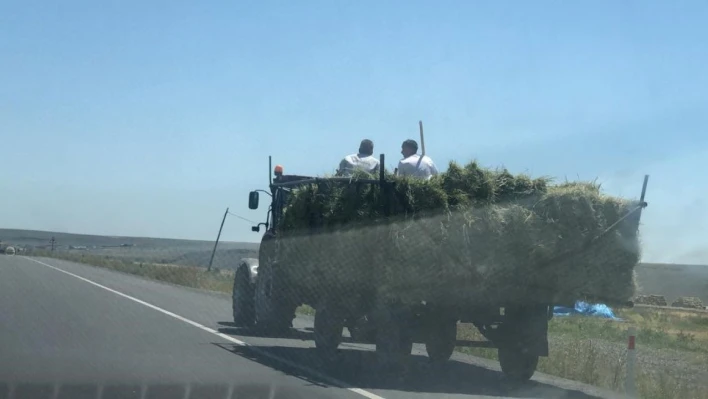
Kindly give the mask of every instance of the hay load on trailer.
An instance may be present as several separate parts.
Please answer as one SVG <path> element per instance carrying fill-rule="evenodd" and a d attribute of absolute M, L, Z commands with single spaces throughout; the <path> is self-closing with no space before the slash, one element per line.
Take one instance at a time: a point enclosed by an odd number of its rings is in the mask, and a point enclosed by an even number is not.
<path fill-rule="evenodd" d="M 285 175 L 280 164 L 274 168 L 268 191 L 257 190 L 249 192 L 249 209 L 258 209 L 260 191 L 271 197 L 265 222 L 251 228 L 256 232 L 265 225 L 257 264 L 240 266 L 234 281 L 234 321 L 240 326 L 255 326 L 270 334 L 291 326 L 296 306 L 307 304 L 315 308 L 314 333 L 316 347 L 323 359 L 335 360 L 345 326 L 355 341 L 375 342 L 378 364 L 385 368 L 402 364 L 415 342 L 424 343 L 430 361 L 438 365 L 448 360 L 456 346 L 497 348 L 502 372 L 514 380 L 528 380 L 534 373 L 540 356 L 548 356 L 547 332 L 554 305 L 572 305 L 578 299 L 624 305 L 634 294 L 634 269 L 640 258 L 638 228 L 648 175 L 638 202 L 605 195 L 593 182 L 552 183 L 549 179 L 514 175 L 505 170 L 486 169 L 473 162 L 463 166 L 451 162 L 447 171 L 426 181 L 392 175 L 380 168 L 378 178 L 360 172 L 349 178 Z M 457 322 L 473 323 L 486 340 L 478 341 L 457 340 Z M 380 166 L 386 159 L 381 153 Z"/>
<path fill-rule="evenodd" d="M 414 304 L 424 301 L 446 304 L 473 303 L 479 304 L 540 302 L 547 303 L 567 303 L 592 298 L 611 303 L 628 301 L 634 294 L 634 268 L 641 257 L 635 218 L 625 216 L 642 204 L 602 194 L 599 185 L 589 182 L 552 183 L 547 179 L 510 174 L 507 170 L 486 169 L 473 162 L 463 167 L 451 162 L 447 171 L 427 181 L 387 176 L 393 183 L 389 190 L 370 184 L 356 184 L 357 180 L 370 180 L 375 178 L 359 172 L 348 185 L 324 180 L 295 189 L 284 209 L 282 223 L 278 226 L 279 258 L 287 261 L 288 280 L 301 289 L 326 295 L 333 290 L 339 293 L 370 292 L 391 302 Z M 583 251 L 588 244 L 593 246 L 592 251 Z"/>

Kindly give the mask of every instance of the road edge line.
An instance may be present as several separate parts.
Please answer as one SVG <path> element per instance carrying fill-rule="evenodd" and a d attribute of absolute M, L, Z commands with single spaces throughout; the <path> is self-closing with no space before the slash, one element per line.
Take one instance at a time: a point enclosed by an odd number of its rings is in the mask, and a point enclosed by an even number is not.
<path fill-rule="evenodd" d="M 342 381 L 335 379 L 310 368 L 272 354 L 251 345 L 244 341 L 239 340 L 216 330 L 142 300 L 123 293 L 86 278 L 64 270 L 57 267 L 29 257 L 23 256 L 24 258 L 78 279 L 135 302 L 162 313 L 226 340 L 240 346 L 245 347 L 273 360 L 280 362 L 291 367 L 299 369 L 323 380 L 334 386 L 341 388 L 360 395 L 370 399 L 385 399 L 385 398 L 363 389 L 354 387 Z"/>

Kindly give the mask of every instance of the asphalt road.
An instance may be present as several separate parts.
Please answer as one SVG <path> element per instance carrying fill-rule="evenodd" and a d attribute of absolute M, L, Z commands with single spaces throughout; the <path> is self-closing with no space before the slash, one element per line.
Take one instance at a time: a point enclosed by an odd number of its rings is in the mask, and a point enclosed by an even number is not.
<path fill-rule="evenodd" d="M 0 398 L 225 398 L 437 398 L 612 398 L 616 395 L 589 386 L 540 374 L 523 387 L 511 387 L 505 382 L 495 362 L 457 354 L 445 370 L 431 370 L 426 365 L 423 348 L 416 345 L 409 372 L 400 378 L 383 377 L 373 372 L 374 356 L 370 345 L 347 343 L 342 344 L 341 361 L 337 366 L 322 367 L 314 353 L 310 317 L 298 316 L 293 332 L 280 337 L 264 337 L 232 326 L 230 298 L 226 295 L 185 288 L 70 262 L 44 258 L 32 259 L 19 256 L 0 256 Z"/>

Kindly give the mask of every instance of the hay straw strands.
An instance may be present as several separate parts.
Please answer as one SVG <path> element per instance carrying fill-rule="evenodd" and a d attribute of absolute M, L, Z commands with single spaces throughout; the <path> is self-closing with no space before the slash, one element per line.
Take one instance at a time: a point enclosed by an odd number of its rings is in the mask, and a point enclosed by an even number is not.
<path fill-rule="evenodd" d="M 452 162 L 447 171 L 427 181 L 386 175 L 395 183 L 390 194 L 390 216 L 383 216 L 384 193 L 377 184 L 357 184 L 357 179 L 375 178 L 364 173 L 356 174 L 349 184 L 322 181 L 294 190 L 279 227 L 280 259 L 294 285 L 311 290 L 341 290 L 345 293 L 373 292 L 399 302 L 418 303 L 422 300 L 444 303 L 479 302 L 500 303 L 538 301 L 570 301 L 577 298 L 596 297 L 619 301 L 629 300 L 634 294 L 634 268 L 639 260 L 640 250 L 637 226 L 626 220 L 587 250 L 560 262 L 551 262 L 560 255 L 580 247 L 619 220 L 635 203 L 603 194 L 595 182 L 569 182 L 553 185 L 549 179 L 512 174 L 505 169 L 486 169 L 473 162 L 463 166 Z"/>

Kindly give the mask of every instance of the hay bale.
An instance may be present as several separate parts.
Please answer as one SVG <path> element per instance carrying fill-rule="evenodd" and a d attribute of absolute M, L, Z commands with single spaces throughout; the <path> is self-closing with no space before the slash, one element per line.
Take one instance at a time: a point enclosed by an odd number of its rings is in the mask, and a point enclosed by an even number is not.
<path fill-rule="evenodd" d="M 635 298 L 634 301 L 637 304 L 657 306 L 667 306 L 666 298 L 662 295 L 653 295 L 640 295 Z"/>
<path fill-rule="evenodd" d="M 597 242 L 595 248 L 560 261 L 553 262 L 558 255 L 576 252 L 589 240 L 599 235 L 620 217 L 629 204 L 600 194 L 598 187 L 591 184 L 575 184 L 552 187 L 543 195 L 498 205 L 490 205 L 455 211 L 443 218 L 436 217 L 407 226 L 408 235 L 404 237 L 405 243 L 398 242 L 397 251 L 388 251 L 387 268 L 389 273 L 398 273 L 389 277 L 387 292 L 390 297 L 405 296 L 412 303 L 422 300 L 442 302 L 453 304 L 462 301 L 479 303 L 528 302 L 529 298 L 554 302 L 586 298 L 598 298 L 604 301 L 626 301 L 634 295 L 635 281 L 633 270 L 639 259 L 637 248 L 632 242 L 633 238 L 618 231 Z M 444 233 L 444 237 L 436 237 L 438 227 Z"/>
<path fill-rule="evenodd" d="M 639 259 L 639 244 L 635 225 L 627 221 L 595 243 L 591 251 L 577 252 L 621 217 L 635 204 L 601 194 L 598 186 L 591 183 L 568 183 L 552 186 L 546 178 L 533 179 L 523 175 L 513 176 L 506 170 L 483 169 L 473 162 L 463 167 L 451 162 L 448 171 L 427 181 L 389 176 L 395 183 L 389 198 L 391 205 L 389 218 L 383 216 L 384 194 L 378 186 L 356 183 L 360 177 L 372 178 L 363 173 L 353 176 L 351 184 L 321 183 L 297 190 L 292 195 L 279 230 L 280 256 L 290 274 L 291 282 L 308 290 L 348 293 L 374 290 L 388 300 L 417 304 L 422 300 L 441 303 L 500 303 L 538 301 L 556 302 L 592 298 L 608 301 L 627 301 L 634 295 L 634 269 Z"/>
<path fill-rule="evenodd" d="M 695 309 L 699 309 L 703 310 L 705 307 L 702 302 L 700 298 L 694 297 L 679 297 L 670 305 L 673 307 L 688 308 Z"/>

